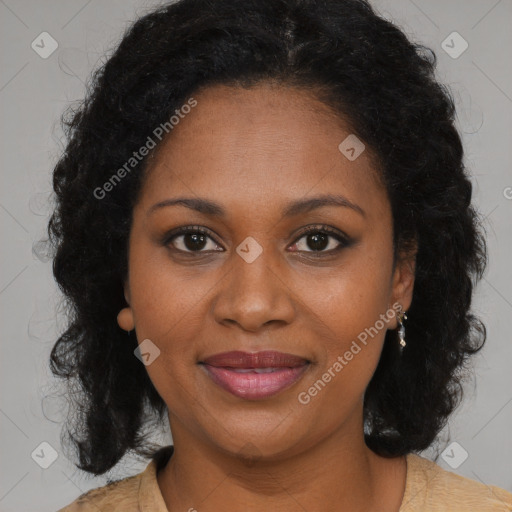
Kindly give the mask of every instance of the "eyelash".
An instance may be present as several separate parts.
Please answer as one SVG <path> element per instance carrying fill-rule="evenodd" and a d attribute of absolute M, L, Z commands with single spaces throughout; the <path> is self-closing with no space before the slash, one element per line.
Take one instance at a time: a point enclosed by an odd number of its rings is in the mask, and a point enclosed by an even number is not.
<path fill-rule="evenodd" d="M 337 230 L 326 225 L 313 225 L 305 227 L 292 244 L 293 245 L 306 236 L 313 233 L 317 234 L 319 233 L 326 234 L 338 241 L 339 245 L 334 249 L 326 251 L 293 251 L 299 253 L 304 253 L 315 258 L 332 255 L 349 246 L 353 242 L 350 238 Z M 176 229 L 166 234 L 163 241 L 163 245 L 168 246 L 177 237 L 188 234 L 199 234 L 204 235 L 214 241 L 217 245 L 221 245 L 212 235 L 210 231 L 199 226 L 185 226 Z M 207 253 L 212 251 L 186 251 L 174 247 L 169 248 L 180 253 L 191 255 Z M 213 251 L 214 252 L 222 252 L 220 251 Z"/>

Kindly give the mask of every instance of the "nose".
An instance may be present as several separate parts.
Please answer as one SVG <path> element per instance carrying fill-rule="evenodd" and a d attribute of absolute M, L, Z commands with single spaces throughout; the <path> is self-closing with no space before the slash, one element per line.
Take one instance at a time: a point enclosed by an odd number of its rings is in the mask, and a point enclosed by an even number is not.
<path fill-rule="evenodd" d="M 265 326 L 276 324 L 283 326 L 292 322 L 295 315 L 293 293 L 287 285 L 284 276 L 280 274 L 278 266 L 272 263 L 264 250 L 257 259 L 249 263 L 236 254 L 233 255 L 233 266 L 223 280 L 214 299 L 213 312 L 216 321 L 224 325 L 237 325 L 245 331 L 257 332 Z"/>

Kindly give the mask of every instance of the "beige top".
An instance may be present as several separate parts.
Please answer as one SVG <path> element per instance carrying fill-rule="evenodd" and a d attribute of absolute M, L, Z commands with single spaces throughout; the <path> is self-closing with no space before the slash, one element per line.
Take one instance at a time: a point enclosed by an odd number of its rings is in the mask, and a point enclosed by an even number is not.
<path fill-rule="evenodd" d="M 495 486 L 489 486 L 445 470 L 429 460 L 414 454 L 406 455 L 407 467 L 406 487 L 399 512 L 512 512 L 512 494 Z M 172 453 L 172 445 L 158 451 L 143 472 L 90 491 L 82 495 L 69 505 L 57 512 L 168 512 L 157 482 L 157 471 L 166 464 Z"/>

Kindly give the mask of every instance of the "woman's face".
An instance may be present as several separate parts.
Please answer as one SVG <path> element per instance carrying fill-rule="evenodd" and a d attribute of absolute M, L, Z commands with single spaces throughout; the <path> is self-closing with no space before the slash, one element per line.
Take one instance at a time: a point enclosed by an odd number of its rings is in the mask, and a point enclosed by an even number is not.
<path fill-rule="evenodd" d="M 266 457 L 296 453 L 337 432 L 362 432 L 362 404 L 364 392 L 378 363 L 386 330 L 396 328 L 396 301 L 408 309 L 412 293 L 413 265 L 411 260 L 393 266 L 392 217 L 386 193 L 371 162 L 368 148 L 364 149 L 352 137 L 339 147 L 352 133 L 319 102 L 301 90 L 261 84 L 248 90 L 215 85 L 194 96 L 198 104 L 181 118 L 152 161 L 134 213 L 129 249 L 129 277 L 124 291 L 133 315 L 138 340 L 148 358 L 147 372 L 157 390 L 167 405 L 175 444 L 188 437 L 231 453 L 251 452 Z M 173 234 L 177 228 L 199 226 L 206 234 Z M 295 358 L 273 354 L 250 355 L 262 351 L 292 354 Z M 217 357 L 211 356 L 235 351 L 247 353 Z M 178 198 L 187 198 L 188 202 L 169 204 Z"/>

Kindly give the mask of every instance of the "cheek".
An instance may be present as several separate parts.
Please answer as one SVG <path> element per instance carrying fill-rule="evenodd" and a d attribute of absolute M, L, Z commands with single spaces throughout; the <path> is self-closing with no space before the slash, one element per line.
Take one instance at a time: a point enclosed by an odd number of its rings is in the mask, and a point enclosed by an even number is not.
<path fill-rule="evenodd" d="M 193 389 L 190 377 L 190 367 L 194 364 L 197 354 L 197 346 L 193 341 L 200 339 L 205 314 L 203 310 L 205 301 L 203 297 L 207 288 L 200 286 L 198 281 L 185 278 L 178 272 L 170 270 L 168 262 L 146 260 L 145 266 L 137 265 L 138 256 L 134 253 L 130 283 L 132 292 L 132 306 L 135 316 L 136 331 L 139 344 L 148 338 L 155 346 L 159 356 L 145 368 L 155 388 L 170 410 L 180 416 L 186 412 L 182 405 L 194 403 L 197 399 L 197 390 Z"/>
<path fill-rule="evenodd" d="M 342 350 L 345 346 L 372 327 L 378 322 L 377 327 L 380 332 L 375 338 L 383 339 L 389 319 L 382 326 L 381 316 L 389 311 L 390 316 L 393 311 L 389 302 L 392 290 L 392 247 L 386 247 L 384 239 L 382 244 L 363 244 L 348 255 L 341 264 L 324 275 L 312 276 L 307 287 L 302 287 L 304 303 L 312 305 L 316 317 L 325 325 L 325 331 L 338 341 L 326 345 L 329 349 Z"/>
<path fill-rule="evenodd" d="M 178 271 L 176 265 L 172 265 L 164 252 L 140 244 L 131 248 L 130 259 L 130 302 L 134 313 L 137 337 L 139 344 L 149 339 L 153 345 L 149 345 L 158 355 L 151 364 L 146 366 L 148 374 L 158 392 L 168 404 L 173 403 L 175 395 L 185 397 L 192 392 L 185 384 L 189 379 L 190 368 L 197 358 L 197 344 L 193 342 L 204 337 L 202 330 L 207 313 L 207 293 L 214 284 L 207 276 L 202 279 L 193 278 L 193 272 L 197 277 L 198 270 Z M 204 276 L 211 275 L 205 271 Z"/>
<path fill-rule="evenodd" d="M 182 338 L 184 331 L 198 327 L 204 316 L 208 292 L 219 278 L 217 273 L 202 271 L 199 267 L 185 269 L 171 263 L 164 250 L 155 251 L 154 248 L 134 247 L 130 256 L 130 277 L 131 305 L 134 312 L 138 336 L 162 341 L 171 339 Z"/>
<path fill-rule="evenodd" d="M 339 404 L 340 396 L 345 397 L 347 407 L 354 404 L 363 393 L 378 363 L 385 335 L 393 319 L 394 311 L 390 303 L 392 268 L 392 251 L 391 246 L 386 247 L 385 240 L 381 240 L 382 244 L 375 244 L 373 251 L 371 247 L 360 247 L 337 268 L 320 279 L 312 279 L 309 287 L 303 287 L 303 301 L 311 306 L 311 316 L 316 322 L 316 332 L 320 342 L 318 371 L 311 377 L 309 384 L 313 385 L 320 378 L 329 389 L 324 391 L 322 382 L 316 385 L 317 392 L 321 388 L 324 402 L 330 404 Z"/>
<path fill-rule="evenodd" d="M 378 271 L 383 269 L 375 268 L 371 270 L 367 267 L 364 272 L 348 271 L 338 278 L 335 283 L 328 283 L 322 288 L 324 295 L 320 305 L 321 316 L 324 322 L 328 323 L 331 330 L 339 335 L 344 344 L 349 340 L 355 339 L 363 332 L 376 324 L 381 314 L 385 314 L 389 308 L 390 286 L 388 273 Z M 377 327 L 382 330 L 381 321 Z"/>

